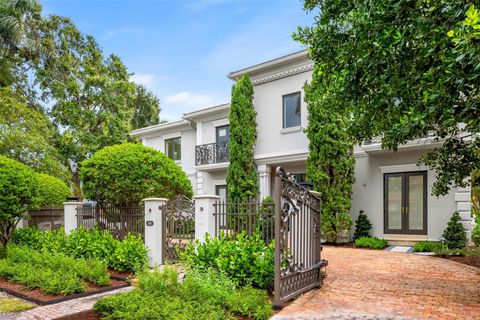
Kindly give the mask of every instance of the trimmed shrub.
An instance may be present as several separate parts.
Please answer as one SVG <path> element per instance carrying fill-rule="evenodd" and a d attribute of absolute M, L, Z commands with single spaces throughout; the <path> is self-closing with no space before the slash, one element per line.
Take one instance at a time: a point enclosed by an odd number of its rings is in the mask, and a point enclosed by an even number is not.
<path fill-rule="evenodd" d="M 44 207 L 47 206 L 60 206 L 65 202 L 67 197 L 71 196 L 71 192 L 67 185 L 61 180 L 49 175 L 40 173 L 36 175 L 36 186 L 38 190 L 39 194 L 38 206 Z"/>
<path fill-rule="evenodd" d="M 444 249 L 446 246 L 443 244 L 439 242 L 427 241 L 419 241 L 421 242 L 417 242 L 413 248 L 414 253 L 415 252 L 436 252 L 436 251 Z"/>
<path fill-rule="evenodd" d="M 388 240 L 380 239 L 376 237 L 362 237 L 360 238 L 355 240 L 355 244 L 354 242 L 355 247 L 365 247 L 367 248 L 379 250 L 384 248 L 388 244 Z"/>
<path fill-rule="evenodd" d="M 359 215 L 356 220 L 356 226 L 353 239 L 355 240 L 360 238 L 363 237 L 370 237 L 369 233 L 372 228 L 372 225 L 368 217 L 364 212 L 363 210 L 360 210 Z"/>
<path fill-rule="evenodd" d="M 472 232 L 472 240 L 476 246 L 480 247 L 480 212 L 476 214 L 476 220 L 475 218 L 476 224 L 476 225 Z"/>
<path fill-rule="evenodd" d="M 150 197 L 160 197 L 171 198 L 179 193 L 191 197 L 193 193 L 190 181 L 184 171 L 171 159 L 161 152 L 141 144 L 126 143 L 118 145 L 105 147 L 86 160 L 81 163 L 80 172 L 83 183 L 83 189 L 85 197 L 101 203 L 109 203 L 121 206 L 139 204 L 142 199 Z"/>
<path fill-rule="evenodd" d="M 466 232 L 463 226 L 460 222 L 460 217 L 458 211 L 454 212 L 443 233 L 443 237 L 448 248 L 451 249 L 462 249 L 466 247 Z"/>
<path fill-rule="evenodd" d="M 235 284 L 240 286 L 253 285 L 263 289 L 272 288 L 274 276 L 274 246 L 273 241 L 267 246 L 258 232 L 251 235 L 247 235 L 243 231 L 234 238 L 230 235 L 217 238 L 211 238 L 206 234 L 204 243 L 198 241 L 189 244 L 184 252 L 180 253 L 181 260 L 192 268 L 197 268 L 203 270 L 212 268 L 230 277 Z"/>

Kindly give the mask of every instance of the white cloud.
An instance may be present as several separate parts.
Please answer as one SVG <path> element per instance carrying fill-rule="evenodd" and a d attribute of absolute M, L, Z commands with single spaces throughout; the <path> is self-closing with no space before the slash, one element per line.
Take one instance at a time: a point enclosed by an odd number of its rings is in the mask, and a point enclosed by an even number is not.
<path fill-rule="evenodd" d="M 156 75 L 152 74 L 143 74 L 139 73 L 137 74 L 133 74 L 130 78 L 130 80 L 138 84 L 144 85 L 146 87 L 152 87 L 156 79 Z"/>
<path fill-rule="evenodd" d="M 165 104 L 170 105 L 179 105 L 186 108 L 197 107 L 204 107 L 210 105 L 214 103 L 215 99 L 206 95 L 198 94 L 194 94 L 190 92 L 186 91 L 182 91 L 172 95 L 168 96 L 164 99 Z"/>
<path fill-rule="evenodd" d="M 126 27 L 121 27 L 113 29 L 108 29 L 102 34 L 101 38 L 105 40 L 109 40 L 120 36 L 131 35 L 132 35 L 140 33 L 145 32 L 145 28 L 134 27 L 128 26 L 124 26 Z"/>

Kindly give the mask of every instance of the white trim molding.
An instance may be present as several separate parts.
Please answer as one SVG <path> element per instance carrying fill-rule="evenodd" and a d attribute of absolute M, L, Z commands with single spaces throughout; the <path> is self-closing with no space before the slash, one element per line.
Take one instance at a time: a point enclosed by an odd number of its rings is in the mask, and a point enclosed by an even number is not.
<path fill-rule="evenodd" d="M 430 168 L 428 166 L 413 164 L 404 164 L 400 165 L 382 166 L 380 166 L 379 169 L 382 173 L 391 173 L 402 172 L 423 171 L 428 171 Z"/>
<path fill-rule="evenodd" d="M 222 126 L 229 125 L 229 119 L 227 118 L 225 119 L 223 119 L 212 121 L 212 123 L 214 127 L 218 127 Z"/>
<path fill-rule="evenodd" d="M 286 134 L 296 132 L 302 131 L 300 130 L 304 129 L 300 126 L 294 126 L 296 127 L 282 128 L 280 131 L 281 134 Z"/>
<path fill-rule="evenodd" d="M 266 83 L 285 78 L 313 70 L 314 64 L 312 63 L 308 63 L 310 64 L 303 65 L 293 68 L 275 73 L 255 79 L 252 80 L 252 83 L 254 86 Z"/>

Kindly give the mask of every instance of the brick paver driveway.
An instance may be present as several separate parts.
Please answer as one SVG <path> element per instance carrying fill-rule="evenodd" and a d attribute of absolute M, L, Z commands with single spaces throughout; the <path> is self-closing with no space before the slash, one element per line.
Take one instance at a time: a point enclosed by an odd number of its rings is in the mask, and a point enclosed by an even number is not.
<path fill-rule="evenodd" d="M 350 248 L 324 247 L 323 257 L 329 260 L 328 275 L 321 289 L 314 290 L 302 296 L 272 318 L 276 320 L 295 319 L 480 319 L 480 269 L 435 257 L 393 252 L 368 250 Z"/>

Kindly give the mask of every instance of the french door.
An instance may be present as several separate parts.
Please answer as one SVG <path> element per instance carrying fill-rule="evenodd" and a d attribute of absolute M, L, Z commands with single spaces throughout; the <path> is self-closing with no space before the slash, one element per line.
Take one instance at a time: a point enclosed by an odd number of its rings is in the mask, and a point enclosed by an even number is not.
<path fill-rule="evenodd" d="M 225 162 L 229 161 L 229 148 L 230 133 L 230 129 L 229 125 L 224 125 L 226 126 L 222 126 L 216 127 L 216 134 L 217 152 L 216 157 L 217 155 L 217 162 Z"/>
<path fill-rule="evenodd" d="M 384 175 L 384 232 L 387 234 L 427 234 L 427 171 L 416 171 L 418 172 L 394 173 L 389 173 Z"/>

